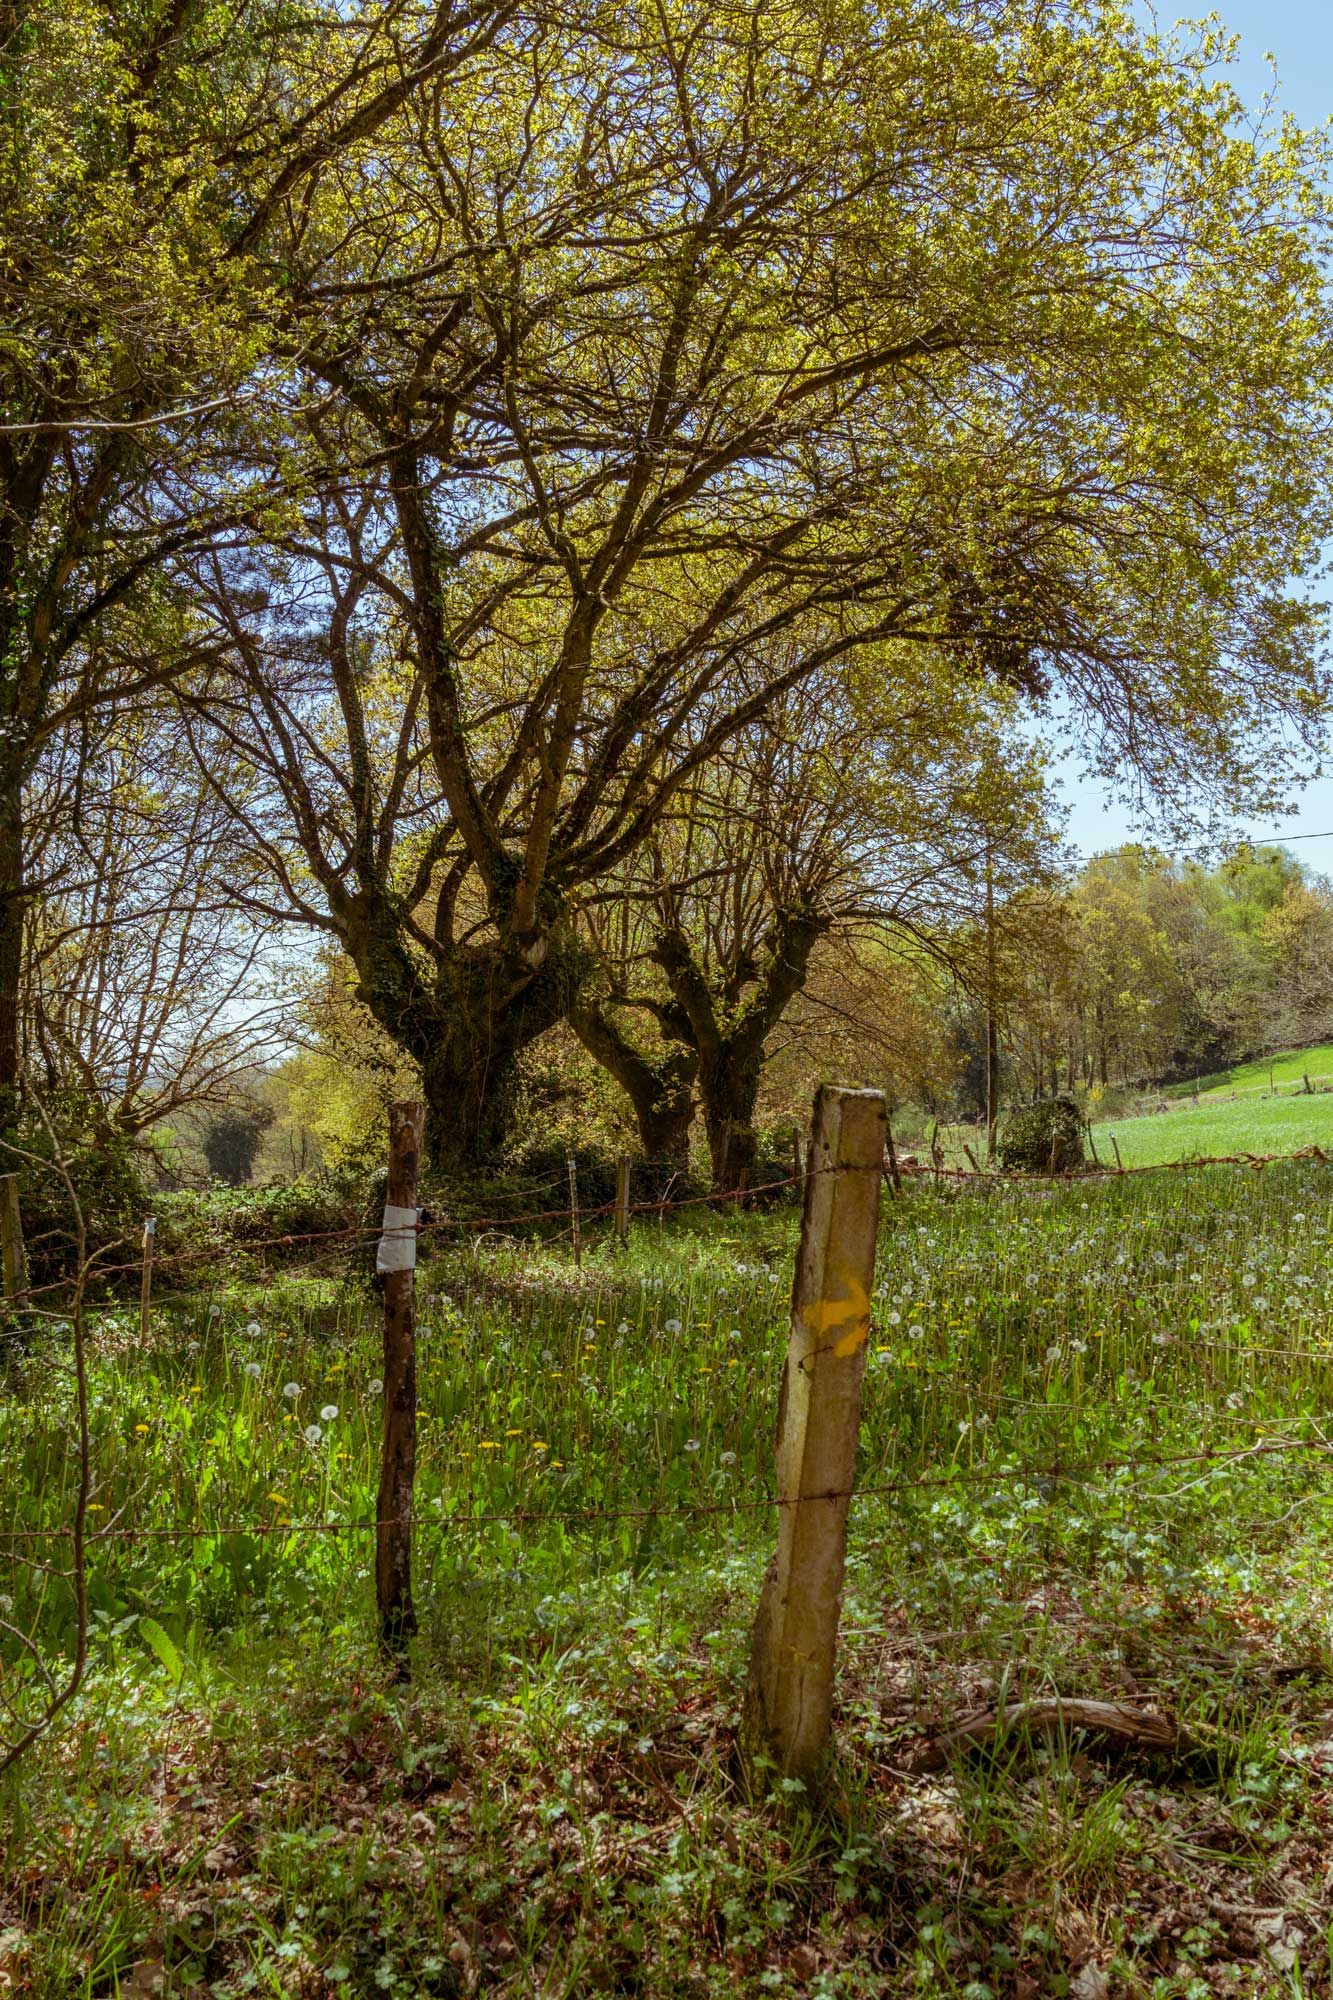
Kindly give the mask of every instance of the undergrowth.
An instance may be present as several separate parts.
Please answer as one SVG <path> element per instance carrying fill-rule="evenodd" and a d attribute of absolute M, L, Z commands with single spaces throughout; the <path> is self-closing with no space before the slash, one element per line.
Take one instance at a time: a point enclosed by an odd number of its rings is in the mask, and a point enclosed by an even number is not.
<path fill-rule="evenodd" d="M 738 1782 L 733 1743 L 751 1612 L 774 1524 L 766 1499 L 795 1224 L 790 1213 L 638 1227 L 628 1252 L 595 1243 L 578 1274 L 560 1249 L 487 1238 L 455 1243 L 423 1270 L 417 1582 L 423 1625 L 408 1689 L 389 1680 L 367 1641 L 379 1415 L 375 1304 L 359 1271 L 208 1290 L 158 1316 L 147 1352 L 132 1314 L 110 1308 L 95 1320 L 95 1519 L 118 1530 L 93 1549 L 94 1666 L 72 1723 L 19 1768 L 5 1799 L 0 1978 L 35 1996 L 127 1992 L 921 1995 L 1328 1994 L 1330 1614 L 1326 1536 L 1333 1487 L 1324 1435 L 1333 1366 L 1333 1184 L 1318 1163 L 1047 1189 L 909 1197 L 884 1215 L 840 1668 L 837 1760 L 825 1794 L 752 1804 Z M 1203 1763 L 1111 1759 L 1095 1741 L 1006 1735 L 935 1776 L 913 1770 L 920 1733 L 965 1709 L 1057 1691 L 1164 1709 L 1214 1747 Z M 0 1407 L 0 1527 L 38 1533 L 67 1521 L 73 1463 L 62 1331 L 55 1327 L 18 1359 Z M 70 1604 L 60 1576 L 12 1563 L 4 1617 L 55 1651 L 69 1640 Z M 30 1546 L 58 1569 L 60 1541 Z"/>

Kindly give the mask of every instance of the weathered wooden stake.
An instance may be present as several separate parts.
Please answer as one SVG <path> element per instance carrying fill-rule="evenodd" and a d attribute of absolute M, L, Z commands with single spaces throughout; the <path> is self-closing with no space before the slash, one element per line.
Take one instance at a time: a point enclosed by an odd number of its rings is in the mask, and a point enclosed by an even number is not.
<path fill-rule="evenodd" d="M 411 1587 L 412 1514 L 416 1451 L 415 1281 L 418 1171 L 424 1136 L 425 1106 L 418 1102 L 398 1102 L 389 1107 L 389 1163 L 383 1231 L 376 1266 L 384 1278 L 384 1427 L 377 1515 L 376 1594 L 381 1644 L 400 1653 L 417 1627 Z"/>
<path fill-rule="evenodd" d="M 581 1269 L 581 1241 L 576 1162 L 574 1153 L 570 1151 L 567 1156 L 570 1197 L 571 1227 L 574 1261 L 576 1269 Z"/>
<path fill-rule="evenodd" d="M 5 1299 L 12 1303 L 25 1296 L 29 1289 L 29 1277 L 20 1216 L 18 1177 L 16 1171 L 0 1175 L 0 1268 L 2 1272 Z"/>
<path fill-rule="evenodd" d="M 1123 1173 L 1124 1169 L 1119 1147 L 1114 1133 L 1111 1133 L 1110 1138 L 1116 1161 L 1117 1170 Z"/>
<path fill-rule="evenodd" d="M 902 1179 L 891 1125 L 886 1116 L 885 1137 L 885 1152 L 890 1182 L 896 1197 L 902 1195 Z"/>
<path fill-rule="evenodd" d="M 963 1150 L 974 1175 L 980 1175 L 981 1169 L 975 1155 L 969 1145 L 963 1142 Z"/>
<path fill-rule="evenodd" d="M 800 1131 L 796 1130 L 793 1135 L 793 1177 L 795 1184 L 800 1185 L 804 1177 L 802 1139 Z"/>
<path fill-rule="evenodd" d="M 140 1337 L 143 1344 L 147 1343 L 150 1331 L 152 1278 L 155 1241 L 156 1217 L 150 1217 L 145 1220 L 142 1239 L 142 1259 L 140 1309 Z"/>
<path fill-rule="evenodd" d="M 845 1562 L 847 1516 L 856 1458 L 887 1118 L 882 1093 L 825 1086 L 817 1093 L 807 1167 L 802 1229 L 793 1289 L 789 1344 L 779 1400 L 777 1455 L 778 1538 L 762 1590 L 754 1627 L 742 1726 L 742 1747 L 756 1788 L 770 1763 L 781 1776 L 815 1780 L 829 1747 L 836 1642 Z"/>
<path fill-rule="evenodd" d="M 631 1180 L 631 1163 L 629 1159 L 623 1159 L 618 1163 L 615 1202 L 615 1234 L 621 1245 L 627 1242 L 629 1227 Z"/>

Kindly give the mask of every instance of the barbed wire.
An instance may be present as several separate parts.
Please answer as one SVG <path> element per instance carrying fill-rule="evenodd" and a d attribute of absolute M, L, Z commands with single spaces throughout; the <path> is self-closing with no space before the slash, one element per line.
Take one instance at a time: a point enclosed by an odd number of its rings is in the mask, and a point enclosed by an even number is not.
<path fill-rule="evenodd" d="M 1245 1166 L 1258 1173 L 1270 1165 L 1311 1160 L 1333 1166 L 1329 1154 L 1314 1144 L 1286 1153 L 1258 1154 L 1247 1152 L 1121 1167 L 1093 1166 L 1056 1173 L 1021 1173 L 989 1169 L 978 1171 L 900 1160 L 896 1173 L 903 1178 L 1021 1189 L 1048 1185 L 1067 1186 L 1167 1172 L 1181 1172 L 1221 1166 Z M 310 1249 L 310 1262 L 337 1247 L 355 1250 L 385 1235 L 382 1223 L 344 1224 L 325 1231 L 289 1232 L 248 1240 L 235 1238 L 174 1251 L 154 1252 L 155 1270 L 214 1262 L 224 1250 L 248 1257 L 267 1251 Z M 779 1179 L 703 1193 L 631 1202 L 626 1211 L 629 1218 L 664 1214 L 692 1207 L 725 1207 L 763 1199 L 803 1186 L 814 1178 L 870 1172 L 892 1181 L 893 1169 L 887 1164 L 862 1167 L 841 1165 L 811 1168 Z M 545 1237 L 548 1245 L 573 1232 L 575 1212 L 567 1204 L 518 1214 L 433 1219 L 393 1229 L 389 1235 L 472 1236 L 500 1234 L 545 1223 L 562 1225 Z M 16 1292 L 8 1302 L 11 1308 L 31 1308 L 36 1300 L 69 1288 L 72 1280 L 62 1277 Z M 142 1272 L 142 1257 L 115 1264 L 98 1263 L 95 1255 L 88 1277 L 101 1283 Z M 579 1227 L 615 1218 L 618 1203 L 613 1199 L 576 1210 Z"/>
<path fill-rule="evenodd" d="M 1160 1470 L 1183 1465 L 1240 1463 L 1257 1458 L 1305 1451 L 1325 1455 L 1333 1454 L 1333 1443 L 1324 1438 L 1297 1439 L 1262 1433 L 1254 1444 L 1242 1448 L 1204 1448 L 1189 1452 L 1111 1457 L 1070 1463 L 1059 1460 L 1044 1464 L 957 1469 L 947 1473 L 893 1479 L 787 1497 L 774 1494 L 627 1507 L 546 1509 L 525 1507 L 446 1514 L 438 1521 L 415 1517 L 415 1530 L 491 1525 L 658 1519 L 789 1508 L 813 1503 L 883 1497 L 911 1491 L 952 1490 L 961 1486 L 1025 1482 L 1054 1484 L 1086 1480 L 1106 1472 Z M 343 1522 L 296 1522 L 215 1523 L 165 1527 L 141 1525 L 88 1530 L 84 1538 L 89 1545 L 114 1540 L 197 1540 L 281 1534 L 296 1537 L 372 1532 L 391 1522 L 365 1518 Z M 0 1529 L 0 1542 L 66 1539 L 74 1531 L 58 1524 L 49 1528 Z"/>

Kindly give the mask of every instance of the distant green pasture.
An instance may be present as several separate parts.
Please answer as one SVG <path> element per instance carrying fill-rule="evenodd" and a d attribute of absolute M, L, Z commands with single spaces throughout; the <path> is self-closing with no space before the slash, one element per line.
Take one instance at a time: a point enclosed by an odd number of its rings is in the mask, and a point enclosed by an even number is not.
<path fill-rule="evenodd" d="M 1166 1087 L 1163 1095 L 1173 1098 L 1192 1098 L 1196 1093 L 1201 1096 L 1224 1095 L 1236 1092 L 1261 1092 L 1270 1089 L 1270 1063 L 1263 1058 L 1237 1065 L 1190 1082 Z M 1279 1088 L 1301 1085 L 1306 1074 L 1314 1084 L 1321 1080 L 1333 1084 L 1333 1042 L 1277 1054 L 1271 1064 L 1271 1083 Z"/>
<path fill-rule="evenodd" d="M 1258 1096 L 1229 1100 L 1204 1097 L 1199 1104 L 1187 1103 L 1163 1112 L 1107 1120 L 1093 1125 L 1095 1145 L 1104 1163 L 1113 1163 L 1112 1132 L 1125 1165 L 1145 1165 L 1193 1157 L 1227 1155 L 1239 1152 L 1268 1153 L 1291 1152 L 1314 1143 L 1333 1151 L 1333 1092 L 1285 1097 Z"/>

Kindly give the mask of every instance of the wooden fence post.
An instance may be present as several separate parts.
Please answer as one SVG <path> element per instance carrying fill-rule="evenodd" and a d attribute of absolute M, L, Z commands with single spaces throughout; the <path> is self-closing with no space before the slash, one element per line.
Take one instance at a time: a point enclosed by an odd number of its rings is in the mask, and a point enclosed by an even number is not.
<path fill-rule="evenodd" d="M 627 1242 L 629 1226 L 631 1181 L 631 1162 L 628 1158 L 618 1161 L 615 1202 L 615 1235 L 622 1245 Z"/>
<path fill-rule="evenodd" d="M 1118 1171 L 1123 1173 L 1124 1169 L 1119 1147 L 1114 1133 L 1110 1133 L 1111 1144 L 1114 1154 Z"/>
<path fill-rule="evenodd" d="M 902 1195 L 902 1179 L 891 1124 L 886 1115 L 885 1134 L 885 1156 L 887 1161 L 889 1180 L 895 1196 Z"/>
<path fill-rule="evenodd" d="M 570 1198 L 571 1228 L 575 1269 L 581 1269 L 581 1240 L 576 1163 L 575 1156 L 571 1149 L 567 1156 Z"/>
<path fill-rule="evenodd" d="M 798 1128 L 793 1135 L 793 1180 L 798 1188 L 802 1183 L 805 1174 L 801 1133 Z"/>
<path fill-rule="evenodd" d="M 417 1241 L 417 1185 L 425 1122 L 425 1105 L 408 1101 L 389 1106 L 389 1161 L 384 1222 L 377 1258 L 377 1271 L 384 1275 L 384 1426 L 377 1514 L 376 1595 L 381 1644 L 400 1652 L 417 1627 L 411 1587 L 412 1516 L 416 1450 L 415 1268 Z"/>
<path fill-rule="evenodd" d="M 880 1092 L 823 1086 L 816 1095 L 787 1353 L 779 1400 L 777 1451 L 778 1544 L 764 1581 L 753 1631 L 741 1740 L 752 1781 L 761 1788 L 765 1762 L 786 1777 L 814 1780 L 826 1755 L 830 1732 L 835 1652 L 844 1572 L 847 1516 L 856 1458 L 887 1121 L 885 1099 Z"/>
<path fill-rule="evenodd" d="M 26 1295 L 29 1288 L 29 1277 L 20 1216 L 18 1175 L 16 1171 L 0 1175 L 0 1266 L 2 1270 L 5 1299 L 11 1303 Z"/>
<path fill-rule="evenodd" d="M 156 1217 L 148 1217 L 144 1223 L 142 1241 L 142 1261 L 140 1307 L 140 1342 L 146 1344 L 150 1330 L 152 1278 L 155 1241 Z"/>

